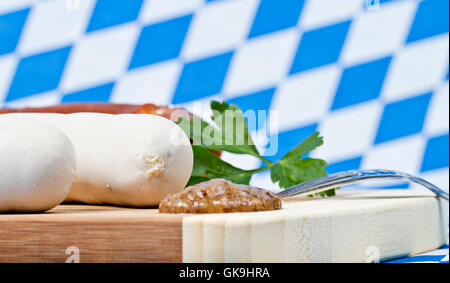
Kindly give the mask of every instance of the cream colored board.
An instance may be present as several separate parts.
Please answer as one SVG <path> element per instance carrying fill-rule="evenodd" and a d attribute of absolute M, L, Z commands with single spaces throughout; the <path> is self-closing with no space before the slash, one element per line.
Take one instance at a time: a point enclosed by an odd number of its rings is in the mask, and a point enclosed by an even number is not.
<path fill-rule="evenodd" d="M 365 190 L 363 191 L 340 191 L 337 197 L 323 199 L 299 198 L 283 203 L 284 208 L 279 211 L 185 216 L 182 223 L 183 261 L 188 262 L 363 262 L 381 260 L 420 253 L 438 248 L 446 242 L 447 232 L 448 203 L 422 191 L 404 190 Z"/>

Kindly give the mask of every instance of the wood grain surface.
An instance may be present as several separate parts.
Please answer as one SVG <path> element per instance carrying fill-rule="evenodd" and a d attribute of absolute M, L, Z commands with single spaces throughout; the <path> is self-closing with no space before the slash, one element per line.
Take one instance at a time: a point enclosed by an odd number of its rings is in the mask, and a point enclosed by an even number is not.
<path fill-rule="evenodd" d="M 138 209 L 107 206 L 75 205 L 61 205 L 45 213 L 27 214 L 0 214 L 0 262 L 64 262 L 74 258 L 72 247 L 79 251 L 79 262 L 365 262 L 367 258 L 367 249 L 375 246 L 382 260 L 434 250 L 446 242 L 448 203 L 422 191 L 402 190 L 348 191 L 340 190 L 334 198 L 295 198 L 283 202 L 283 209 L 278 211 L 197 215 L 181 215 L 161 214 L 155 209 Z"/>
<path fill-rule="evenodd" d="M 61 205 L 45 213 L 35 214 L 0 214 L 0 262 L 65 262 L 72 255 L 65 252 L 68 248 L 74 246 L 79 250 L 80 262 L 182 262 L 182 217 L 178 215 L 169 215 L 159 214 L 156 209 L 139 209 L 83 205 Z"/>

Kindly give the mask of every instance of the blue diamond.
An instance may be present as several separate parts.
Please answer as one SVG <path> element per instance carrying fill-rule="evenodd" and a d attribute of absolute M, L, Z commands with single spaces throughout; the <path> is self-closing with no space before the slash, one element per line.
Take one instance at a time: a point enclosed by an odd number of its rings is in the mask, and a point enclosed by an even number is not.
<path fill-rule="evenodd" d="M 237 97 L 232 99 L 228 100 L 228 103 L 237 105 L 244 113 L 249 110 L 254 111 L 256 121 L 248 123 L 250 131 L 258 130 L 264 127 L 268 112 L 275 90 L 275 88 L 265 90 L 261 91 L 255 93 Z M 261 118 L 258 112 L 260 110 L 265 111 L 265 116 Z"/>
<path fill-rule="evenodd" d="M 376 8 L 377 4 L 383 4 L 391 2 L 404 1 L 402 0 L 365 0 L 364 3 L 364 7 L 366 10 L 370 10 L 370 8 Z"/>
<path fill-rule="evenodd" d="M 106 84 L 87 89 L 64 95 L 61 101 L 62 103 L 77 102 L 108 102 L 114 85 L 113 83 Z"/>
<path fill-rule="evenodd" d="M 30 9 L 25 9 L 18 11 L 2 15 L 0 15 L 0 55 L 12 52 L 16 49 L 17 44 L 26 19 Z"/>
<path fill-rule="evenodd" d="M 329 174 L 334 173 L 342 171 L 355 170 L 359 169 L 361 164 L 362 159 L 362 155 L 354 158 L 340 161 L 333 163 L 328 165 L 325 169 Z"/>
<path fill-rule="evenodd" d="M 371 187 L 372 190 L 372 188 L 377 189 L 408 189 L 410 187 L 410 183 L 406 182 L 401 182 L 397 183 L 393 182 L 392 184 L 380 185 Z"/>
<path fill-rule="evenodd" d="M 387 70 L 391 61 L 391 57 L 387 57 L 379 60 L 348 68 L 344 70 L 337 92 L 335 96 L 331 110 L 334 110 L 378 98 L 386 75 Z"/>
<path fill-rule="evenodd" d="M 432 0 L 428 1 L 421 1 L 407 39 L 407 43 L 423 39 L 429 37 L 449 32 L 449 0 Z"/>
<path fill-rule="evenodd" d="M 447 256 L 445 255 L 418 255 L 416 256 L 406 257 L 394 260 L 387 261 L 390 263 L 413 263 L 432 262 L 439 262 Z M 429 1 L 435 1 L 433 0 L 426 0 Z"/>
<path fill-rule="evenodd" d="M 449 134 L 446 135 L 435 137 L 428 140 L 421 169 L 421 172 L 442 168 L 449 167 Z"/>
<path fill-rule="evenodd" d="M 182 71 L 172 102 L 173 104 L 177 104 L 198 99 L 219 93 L 221 90 L 233 52 L 227 53 L 192 62 L 185 65 Z"/>
<path fill-rule="evenodd" d="M 315 133 L 318 125 L 317 124 L 313 124 L 307 126 L 287 131 L 278 134 L 278 148 L 274 156 L 268 156 L 268 159 L 273 162 L 275 162 L 279 160 L 291 150 L 298 145 L 307 138 L 314 133 Z"/>
<path fill-rule="evenodd" d="M 259 6 L 254 22 L 248 37 L 250 38 L 295 26 L 297 23 L 305 1 L 303 0 L 285 0 L 281 1 L 273 0 L 262 0 Z"/>
<path fill-rule="evenodd" d="M 418 96 L 397 102 L 392 103 L 385 106 L 382 118 L 379 126 L 377 135 L 375 140 L 375 144 L 418 133 L 422 130 L 430 99 L 432 95 L 431 92 L 423 95 Z"/>
<path fill-rule="evenodd" d="M 336 62 L 338 59 L 351 22 L 347 21 L 334 25 L 307 32 L 302 37 L 293 64 L 290 71 L 290 75 L 296 73 L 324 65 Z"/>
<path fill-rule="evenodd" d="M 187 16 L 148 26 L 143 28 L 134 52 L 134 54 L 129 67 L 131 69 L 165 60 L 171 59 L 178 56 L 184 40 L 192 15 Z"/>
<path fill-rule="evenodd" d="M 35 55 L 28 57 L 22 58 L 18 65 L 14 78 L 5 101 L 7 102 L 29 96 L 38 93 L 55 89 L 58 86 L 66 61 L 72 47 L 63 48 Z"/>
<path fill-rule="evenodd" d="M 90 32 L 120 24 L 126 23 L 137 19 L 143 0 L 98 0 L 95 7 L 86 32 Z"/>

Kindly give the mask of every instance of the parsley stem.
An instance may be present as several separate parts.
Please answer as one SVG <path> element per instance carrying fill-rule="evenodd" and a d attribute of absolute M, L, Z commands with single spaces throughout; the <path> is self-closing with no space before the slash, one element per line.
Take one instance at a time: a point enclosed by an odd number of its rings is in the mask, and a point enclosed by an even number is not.
<path fill-rule="evenodd" d="M 259 159 L 263 161 L 269 165 L 271 166 L 267 168 L 269 168 L 272 167 L 273 163 L 274 162 L 269 161 L 269 160 L 262 156 L 258 156 Z"/>
<path fill-rule="evenodd" d="M 259 172 L 267 170 L 271 168 L 273 166 L 271 165 L 257 169 L 246 171 L 253 174 Z"/>

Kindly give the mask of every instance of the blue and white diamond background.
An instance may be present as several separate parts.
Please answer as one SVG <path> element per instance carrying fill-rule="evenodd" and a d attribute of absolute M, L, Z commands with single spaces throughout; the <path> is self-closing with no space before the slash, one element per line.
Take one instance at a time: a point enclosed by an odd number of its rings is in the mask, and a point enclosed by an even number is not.
<path fill-rule="evenodd" d="M 194 101 L 226 100 L 245 109 L 278 111 L 279 149 L 274 159 L 280 156 L 318 129 L 325 138 L 325 145 L 313 154 L 329 161 L 328 172 L 362 168 L 384 168 L 395 169 L 419 175 L 445 189 L 449 186 L 449 0 L 175 0 L 0 0 L 0 106 L 14 107 L 51 105 L 60 103 L 93 101 L 123 103 L 180 104 L 191 110 Z M 254 168 L 260 164 L 258 160 L 225 154 L 224 159 L 243 168 Z M 268 187 L 272 186 L 266 173 L 252 179 L 253 184 Z M 443 255 L 439 260 L 449 261 Z M 406 183 L 399 188 L 409 188 Z"/>

